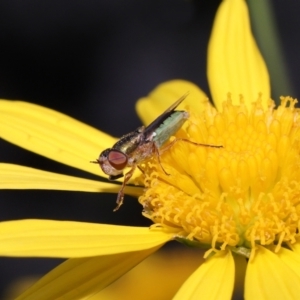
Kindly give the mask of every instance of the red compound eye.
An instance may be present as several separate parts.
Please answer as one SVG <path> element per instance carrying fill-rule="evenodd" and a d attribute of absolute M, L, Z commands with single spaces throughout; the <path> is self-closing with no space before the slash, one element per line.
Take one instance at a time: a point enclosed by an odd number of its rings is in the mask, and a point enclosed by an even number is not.
<path fill-rule="evenodd" d="M 111 166 L 115 168 L 117 170 L 122 170 L 126 167 L 127 163 L 128 160 L 127 155 L 120 151 L 116 150 L 111 150 L 108 155 L 107 158 Z"/>

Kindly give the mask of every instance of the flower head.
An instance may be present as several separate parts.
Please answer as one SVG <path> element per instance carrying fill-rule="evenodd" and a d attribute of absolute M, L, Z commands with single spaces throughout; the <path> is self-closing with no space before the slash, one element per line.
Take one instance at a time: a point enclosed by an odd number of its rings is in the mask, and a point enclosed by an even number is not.
<path fill-rule="evenodd" d="M 127 188 L 125 192 L 138 196 L 143 208 L 143 214 L 155 223 L 150 229 L 75 222 L 64 222 L 44 220 L 29 220 L 5 222 L 0 224 L 0 254 L 14 256 L 42 256 L 71 258 L 43 278 L 19 299 L 39 299 L 44 295 L 54 298 L 78 299 L 95 294 L 115 280 L 167 242 L 174 239 L 186 244 L 206 248 L 205 261 L 181 287 L 173 299 L 199 299 L 199 295 L 205 299 L 231 299 L 234 282 L 234 255 L 238 254 L 249 258 L 245 282 L 245 299 L 297 298 L 300 292 L 300 246 L 299 233 L 300 215 L 299 202 L 300 152 L 299 111 L 295 108 L 296 100 L 289 97 L 282 97 L 280 106 L 276 108 L 270 97 L 268 72 L 250 31 L 250 24 L 246 5 L 243 0 L 224 0 L 218 11 L 209 47 L 208 66 L 208 76 L 216 109 L 208 101 L 204 93 L 193 84 L 183 81 L 173 81 L 161 85 L 148 96 L 137 103 L 137 110 L 146 125 L 162 111 L 157 104 L 172 102 L 189 90 L 190 95 L 185 102 L 191 116 L 174 138 L 179 140 L 160 149 L 159 161 L 155 155 L 142 162 L 140 167 L 144 172 L 134 179 L 143 183 L 143 189 L 136 187 Z M 1 137 L 28 149 L 62 162 L 95 173 L 101 171 L 86 163 L 96 154 L 114 144 L 116 140 L 61 114 L 34 105 L 1 101 L 0 106 Z M 35 188 L 117 192 L 120 186 L 45 172 L 28 168 L 2 164 L 0 170 L 5 181 L 1 183 L 2 188 L 20 188 Z M 85 136 L 99 136 L 89 141 Z M 222 145 L 222 148 L 214 148 L 209 145 Z"/>
<path fill-rule="evenodd" d="M 181 136 L 200 143 L 223 145 L 220 149 L 199 146 L 179 141 L 177 145 L 164 153 L 161 158 L 161 162 L 171 176 L 165 174 L 156 160 L 152 159 L 148 167 L 151 171 L 146 172 L 144 183 L 147 191 L 139 198 L 145 209 L 144 215 L 167 231 L 174 232 L 184 239 L 195 241 L 216 251 L 228 249 L 238 252 L 241 246 L 254 254 L 257 245 L 274 246 L 275 253 L 279 251 L 283 243 L 295 243 L 299 227 L 298 199 L 299 187 L 297 183 L 300 178 L 299 159 L 299 114 L 294 106 L 297 101 L 287 97 L 281 98 L 281 104 L 276 110 L 271 100 L 266 110 L 261 104 L 261 100 L 254 101 L 251 108 L 247 108 L 242 99 L 239 105 L 233 105 L 229 95 L 229 100 L 223 102 L 223 109 L 220 113 L 208 103 L 206 108 L 200 113 L 192 111 L 187 129 L 181 132 Z"/>

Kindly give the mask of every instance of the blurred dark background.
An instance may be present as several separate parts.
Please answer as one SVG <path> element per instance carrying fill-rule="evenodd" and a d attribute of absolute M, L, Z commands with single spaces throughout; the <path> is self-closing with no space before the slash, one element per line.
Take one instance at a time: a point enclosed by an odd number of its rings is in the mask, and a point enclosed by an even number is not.
<path fill-rule="evenodd" d="M 185 1 L 181 0 L 143 0 L 111 1 L 104 0 L 68 1 L 1 0 L 0 5 L 0 98 L 23 100 L 43 105 L 67 114 L 115 136 L 120 136 L 138 127 L 140 122 L 135 113 L 134 106 L 137 99 L 148 94 L 157 84 L 172 79 L 182 78 L 197 83 L 209 96 L 209 91 L 206 76 L 206 56 L 207 44 L 216 10 L 220 1 L 214 0 Z M 150 224 L 141 215 L 141 207 L 134 198 L 126 197 L 125 205 L 116 213 L 111 212 L 115 205 L 116 195 L 46 191 L 1 191 L 1 208 L 0 221 L 27 218 L 38 218 L 119 224 L 142 225 Z M 299 1 L 286 1 L 272 1 L 278 31 L 295 97 L 300 96 L 300 88 L 297 82 L 300 75 L 300 36 L 298 30 L 300 24 L 299 13 Z M 89 178 L 89 175 L 33 154 L 0 140 L 0 161 L 20 164 L 72 175 L 83 176 Z M 4 287 L 17 277 L 28 274 L 43 274 L 56 265 L 58 260 L 9 259 L 0 259 L 0 299 Z M 276 99 L 280 95 L 272 95 Z"/>

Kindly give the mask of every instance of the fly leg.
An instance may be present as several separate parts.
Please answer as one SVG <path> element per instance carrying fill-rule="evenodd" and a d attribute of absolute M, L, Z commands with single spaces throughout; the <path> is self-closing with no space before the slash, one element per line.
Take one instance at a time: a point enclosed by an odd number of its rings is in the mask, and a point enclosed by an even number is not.
<path fill-rule="evenodd" d="M 162 165 L 160 158 L 160 154 L 159 149 L 155 146 L 157 145 L 153 144 L 154 150 L 156 154 L 159 164 L 162 170 L 165 174 L 165 175 L 169 176 L 170 174 L 166 172 Z"/>
<path fill-rule="evenodd" d="M 132 176 L 136 167 L 136 165 L 134 165 L 130 171 L 125 174 L 123 182 L 121 188 L 118 193 L 117 198 L 117 202 L 116 200 L 117 205 L 115 209 L 113 210 L 114 212 L 118 210 L 123 203 L 124 197 L 124 190 L 127 183 Z"/>
<path fill-rule="evenodd" d="M 137 165 L 137 168 L 142 172 L 140 173 L 145 174 L 145 172 L 143 168 L 141 166 Z"/>
<path fill-rule="evenodd" d="M 162 170 L 165 174 L 169 176 L 170 174 L 167 173 L 163 167 L 160 159 L 160 153 L 158 149 L 155 145 L 154 143 L 153 146 L 153 152 L 155 152 L 155 156 L 156 155 L 160 166 Z M 141 166 L 137 165 L 137 168 L 142 172 L 140 173 L 145 174 L 145 172 L 143 168 Z"/>
<path fill-rule="evenodd" d="M 161 150 L 162 153 L 167 150 L 171 148 L 176 142 L 181 141 L 189 143 L 194 145 L 197 146 L 209 147 L 216 148 L 223 148 L 223 146 L 221 145 L 215 145 L 199 143 L 191 141 L 185 138 L 176 138 Z"/>

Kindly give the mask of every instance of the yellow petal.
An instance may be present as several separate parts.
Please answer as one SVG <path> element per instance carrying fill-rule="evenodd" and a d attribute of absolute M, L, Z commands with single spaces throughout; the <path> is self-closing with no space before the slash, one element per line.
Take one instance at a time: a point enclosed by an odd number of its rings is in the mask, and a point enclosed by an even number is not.
<path fill-rule="evenodd" d="M 81 299 L 85 299 L 100 291 L 108 285 L 113 282 L 159 248 L 157 247 L 145 250 L 134 252 L 116 254 L 114 255 L 70 259 L 58 266 L 41 279 L 20 296 L 17 300 L 56 299 L 72 300 Z"/>
<path fill-rule="evenodd" d="M 20 220 L 16 221 L 0 222 L 0 255 L 4 256 L 43 257 L 55 257 L 68 258 L 83 257 L 113 254 L 147 249 L 161 245 L 172 239 L 172 235 L 159 231 L 153 231 L 148 228 L 140 227 L 120 226 L 79 222 L 44 220 Z"/>
<path fill-rule="evenodd" d="M 300 277 L 277 255 L 263 247 L 259 246 L 257 251 L 253 260 L 248 263 L 245 281 L 245 299 L 266 299 L 264 300 L 273 299 L 298 299 L 300 294 Z"/>
<path fill-rule="evenodd" d="M 160 299 L 172 299 L 178 290 L 178 289 L 196 268 L 199 265 L 204 261 L 202 251 L 198 249 L 185 247 L 177 247 L 173 248 L 167 247 L 167 249 L 161 249 L 150 256 L 133 269 L 89 300 L 112 299 L 132 300 L 139 299 L 147 300 Z"/>
<path fill-rule="evenodd" d="M 153 120 L 161 114 L 170 106 L 177 100 L 182 96 L 188 92 L 189 94 L 187 98 L 179 106 L 179 110 L 182 109 L 188 105 L 192 107 L 194 110 L 201 111 L 204 107 L 204 105 L 208 102 L 208 98 L 202 90 L 194 84 L 190 82 L 182 80 L 173 80 L 161 84 L 156 87 L 148 96 L 139 99 L 136 105 L 136 109 L 139 116 L 142 121 L 146 125 L 150 124 Z"/>
<path fill-rule="evenodd" d="M 290 268 L 300 277 L 300 256 L 299 254 L 285 248 L 281 247 L 280 251 L 277 254 L 280 259 Z M 299 288 L 299 296 L 300 294 L 300 286 Z"/>
<path fill-rule="evenodd" d="M 117 140 L 108 135 L 74 119 L 63 114 L 47 108 L 26 102 L 0 100 L 0 137 L 12 143 L 31 151 L 65 164 L 97 175 L 104 175 L 98 166 L 89 162 L 96 159 L 101 151 L 113 145 Z"/>
<path fill-rule="evenodd" d="M 120 185 L 91 180 L 44 171 L 32 168 L 17 165 L 0 163 L 0 189 L 36 189 L 59 190 L 73 191 L 92 192 L 116 193 L 120 190 Z M 139 196 L 142 192 L 142 188 L 138 187 L 127 186 L 125 189 L 125 193 L 133 196 Z"/>
<path fill-rule="evenodd" d="M 231 93 L 234 105 L 239 103 L 239 95 L 242 94 L 249 108 L 251 103 L 258 99 L 259 93 L 262 93 L 262 99 L 265 107 L 270 97 L 270 85 L 268 71 L 265 63 L 261 55 L 251 32 L 248 9 L 244 0 L 223 0 L 219 8 L 214 23 L 208 49 L 208 78 L 213 100 L 218 110 L 222 110 L 222 101 L 227 99 L 227 94 Z"/>
<path fill-rule="evenodd" d="M 225 251 L 217 254 L 210 258 L 193 273 L 187 280 L 180 289 L 176 295 L 173 299 L 174 300 L 190 299 L 188 300 L 196 299 L 211 300 L 216 299 L 223 300 L 227 299 L 231 299 L 234 285 L 234 274 L 235 270 L 233 256 L 232 258 L 231 252 L 225 252 Z"/>

